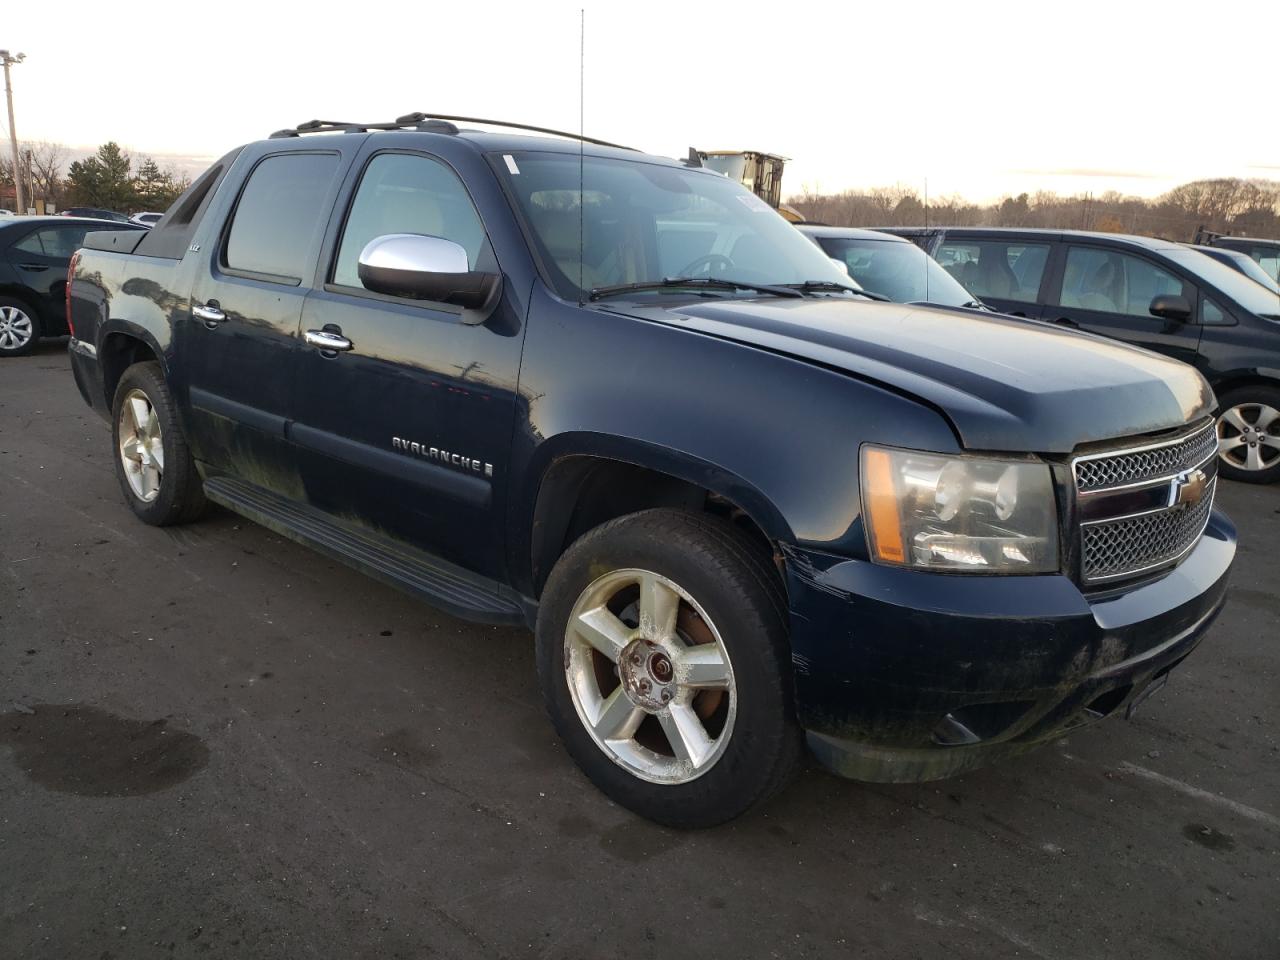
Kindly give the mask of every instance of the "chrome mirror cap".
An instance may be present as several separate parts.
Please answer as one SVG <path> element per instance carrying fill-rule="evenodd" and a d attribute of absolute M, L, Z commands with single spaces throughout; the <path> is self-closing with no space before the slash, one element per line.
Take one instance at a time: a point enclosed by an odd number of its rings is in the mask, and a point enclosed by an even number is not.
<path fill-rule="evenodd" d="M 469 265 L 466 251 L 459 243 L 439 237 L 403 233 L 379 236 L 367 243 L 358 257 L 359 268 L 384 269 L 424 273 L 469 273 Z"/>

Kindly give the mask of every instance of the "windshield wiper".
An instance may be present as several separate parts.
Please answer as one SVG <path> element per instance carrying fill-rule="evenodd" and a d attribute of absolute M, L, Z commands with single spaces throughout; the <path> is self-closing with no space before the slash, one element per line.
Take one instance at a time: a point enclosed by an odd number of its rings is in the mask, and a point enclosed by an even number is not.
<path fill-rule="evenodd" d="M 591 301 L 624 293 L 680 287 L 709 288 L 723 290 L 747 290 L 784 297 L 802 297 L 802 293 L 788 286 L 769 285 L 714 277 L 670 277 L 660 280 L 644 281 L 594 288 L 588 293 Z"/>
<path fill-rule="evenodd" d="M 891 302 L 891 298 L 885 295 L 833 281 L 815 280 L 807 280 L 800 283 L 786 284 L 787 288 L 803 292 L 816 291 L 840 291 L 853 293 L 876 301 Z"/>

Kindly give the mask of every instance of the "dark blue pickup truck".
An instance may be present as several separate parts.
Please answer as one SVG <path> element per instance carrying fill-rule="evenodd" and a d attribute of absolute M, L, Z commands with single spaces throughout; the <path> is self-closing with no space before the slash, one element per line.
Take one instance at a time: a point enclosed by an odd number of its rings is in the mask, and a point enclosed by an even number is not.
<path fill-rule="evenodd" d="M 158 525 L 194 521 L 211 500 L 467 619 L 534 628 L 539 678 L 553 723 L 585 774 L 617 801 L 661 823 L 699 827 L 731 818 L 780 788 L 798 764 L 804 742 L 833 770 L 865 780 L 916 781 L 947 776 L 1032 747 L 1138 702 L 1195 648 L 1222 606 L 1235 549 L 1234 528 L 1215 508 L 1214 394 L 1192 366 L 1100 338 L 980 312 L 870 301 L 820 250 L 740 185 L 704 169 L 593 141 L 459 129 L 451 119 L 413 114 L 383 125 L 309 123 L 231 152 L 199 179 L 148 233 L 93 233 L 72 265 L 68 304 L 74 377 L 84 399 L 108 419 L 122 494 L 142 521 Z"/>

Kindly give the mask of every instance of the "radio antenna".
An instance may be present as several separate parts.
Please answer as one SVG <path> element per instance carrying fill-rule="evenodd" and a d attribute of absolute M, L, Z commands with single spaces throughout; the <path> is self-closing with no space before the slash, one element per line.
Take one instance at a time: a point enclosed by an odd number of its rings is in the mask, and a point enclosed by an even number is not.
<path fill-rule="evenodd" d="M 927 229 L 929 225 L 929 209 L 928 182 L 927 175 L 924 179 L 924 200 L 923 209 L 924 227 Z M 925 295 L 926 303 L 929 299 L 929 269 L 930 265 L 926 259 L 923 263 L 925 284 Z M 928 236 L 926 231 L 925 242 L 928 243 Z"/>
<path fill-rule="evenodd" d="M 580 126 L 579 149 L 579 298 L 580 307 L 584 302 L 584 249 L 585 245 L 584 232 L 584 142 L 581 138 L 585 133 L 585 8 L 580 8 Z"/>

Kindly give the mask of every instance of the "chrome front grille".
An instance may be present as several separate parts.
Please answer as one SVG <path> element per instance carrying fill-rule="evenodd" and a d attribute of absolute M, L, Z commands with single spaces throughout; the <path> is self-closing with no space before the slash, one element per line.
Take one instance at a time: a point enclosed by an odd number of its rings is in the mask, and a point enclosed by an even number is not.
<path fill-rule="evenodd" d="M 1154 479 L 1168 478 L 1198 465 L 1216 451 L 1217 439 L 1214 426 L 1211 421 L 1206 427 L 1186 437 L 1164 445 L 1092 455 L 1074 460 L 1074 466 L 1077 489 L 1081 492 L 1127 485 Z"/>
<path fill-rule="evenodd" d="M 1082 524 L 1082 553 L 1085 581 L 1096 582 L 1133 575 L 1172 563 L 1190 550 L 1198 540 L 1207 523 L 1216 486 L 1216 478 L 1210 482 L 1203 498 L 1195 506 L 1172 510 L 1166 509 L 1123 519 Z"/>
<path fill-rule="evenodd" d="M 1079 514 L 1081 579 L 1087 584 L 1097 584 L 1135 576 L 1175 563 L 1195 546 L 1207 525 L 1216 488 L 1217 440 L 1212 420 L 1185 435 L 1161 442 L 1085 455 L 1072 460 Z"/>

